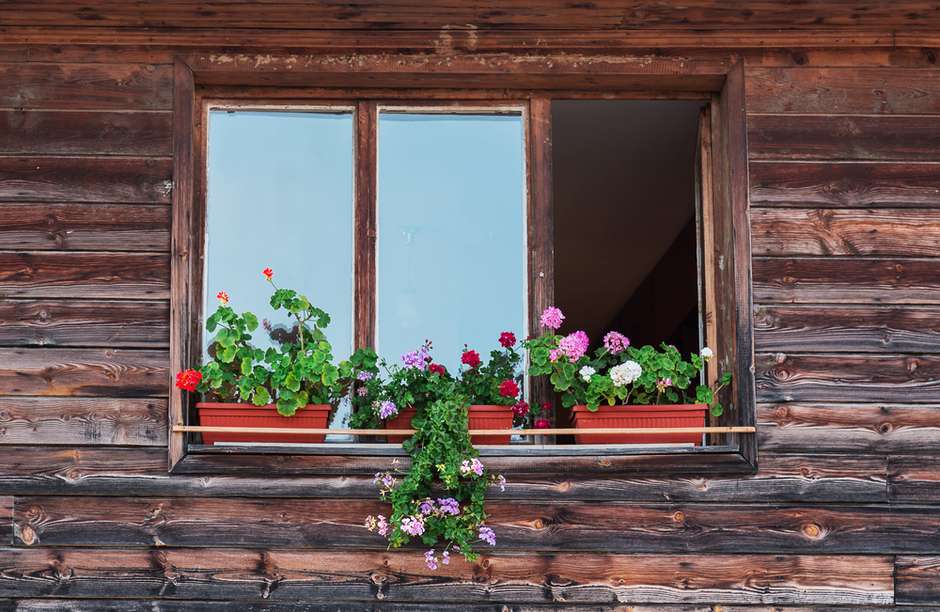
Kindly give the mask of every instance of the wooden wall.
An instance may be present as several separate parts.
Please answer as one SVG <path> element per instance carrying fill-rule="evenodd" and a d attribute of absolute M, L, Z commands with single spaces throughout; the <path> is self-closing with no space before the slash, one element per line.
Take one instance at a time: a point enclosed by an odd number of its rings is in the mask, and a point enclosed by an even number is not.
<path fill-rule="evenodd" d="M 756 607 L 940 605 L 940 79 L 935 50 L 884 44 L 885 29 L 930 39 L 915 23 L 935 2 L 910 2 L 912 16 L 884 10 L 884 2 L 833 3 L 820 28 L 857 27 L 831 40 L 852 48 L 756 48 L 761 31 L 746 28 L 755 11 L 770 28 L 784 19 L 809 25 L 819 2 L 781 9 L 772 2 L 754 2 L 751 18 L 700 0 L 692 20 L 713 30 L 695 35 L 665 7 L 639 14 L 601 2 L 569 8 L 554 44 L 608 48 L 645 58 L 643 23 L 671 29 L 682 44 L 715 47 L 722 27 L 746 60 L 760 470 L 755 476 L 653 478 L 612 474 L 591 480 L 516 477 L 489 505 L 501 544 L 475 566 L 459 561 L 430 573 L 416 552 L 390 553 L 360 526 L 364 515 L 381 510 L 368 477 L 167 476 L 166 470 L 168 357 L 169 218 L 172 195 L 173 55 L 185 45 L 301 43 L 309 47 L 352 20 L 341 40 L 355 48 L 381 44 L 367 30 L 389 30 L 385 43 L 422 47 L 424 39 L 394 20 L 427 19 L 429 51 L 455 54 L 471 39 L 464 28 L 439 46 L 455 19 L 490 27 L 474 45 L 507 45 L 509 28 L 529 29 L 563 10 L 552 2 L 529 2 L 529 11 L 461 15 L 434 12 L 394 13 L 315 8 L 243 12 L 235 4 L 198 14 L 175 2 L 159 13 L 117 2 L 72 11 L 65 2 L 0 6 L 6 44 L 0 44 L 0 554 L 0 610 L 326 610 L 389 605 L 389 609 L 478 610 L 630 606 L 637 610 L 733 610 Z M 325 29 L 291 33 L 299 18 L 320 19 Z M 820 40 L 796 28 L 779 34 L 785 40 Z M 254 19 L 253 28 L 218 34 L 240 18 Z M 638 32 L 626 38 L 614 30 L 625 18 Z M 152 29 L 176 24 L 158 41 Z"/>

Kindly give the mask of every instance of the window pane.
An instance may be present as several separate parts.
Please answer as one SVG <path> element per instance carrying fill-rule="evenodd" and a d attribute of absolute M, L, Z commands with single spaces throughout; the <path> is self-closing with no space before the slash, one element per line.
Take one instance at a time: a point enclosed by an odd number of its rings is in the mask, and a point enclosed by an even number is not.
<path fill-rule="evenodd" d="M 478 115 L 386 113 L 380 114 L 378 138 L 378 296 L 377 347 L 381 355 L 396 363 L 402 353 L 417 347 L 426 339 L 433 340 L 435 358 L 453 370 L 459 365 L 459 353 L 465 343 L 484 354 L 496 347 L 500 331 L 513 330 L 520 338 L 525 336 L 525 214 L 523 121 L 521 115 Z"/>
<path fill-rule="evenodd" d="M 204 312 L 211 313 L 215 307 L 215 294 L 224 288 L 230 295 L 235 310 L 249 310 L 272 323 L 275 330 L 288 328 L 285 314 L 274 315 L 268 302 L 272 290 L 260 273 L 266 266 L 274 269 L 277 286 L 297 289 L 331 314 L 333 320 L 327 332 L 337 358 L 346 358 L 352 349 L 353 281 L 353 118 L 351 113 L 230 111 L 213 110 L 209 118 L 206 255 Z M 260 326 L 253 336 L 257 346 L 266 347 L 272 345 L 267 332 Z"/>

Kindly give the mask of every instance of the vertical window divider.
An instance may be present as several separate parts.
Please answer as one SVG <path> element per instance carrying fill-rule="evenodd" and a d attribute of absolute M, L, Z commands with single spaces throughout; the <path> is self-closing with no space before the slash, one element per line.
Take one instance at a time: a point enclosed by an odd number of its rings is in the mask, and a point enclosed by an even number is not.
<path fill-rule="evenodd" d="M 376 265 L 377 212 L 376 206 L 377 166 L 377 104 L 373 101 L 362 101 L 357 104 L 356 115 L 355 187 L 354 238 L 354 348 L 375 347 L 375 329 L 377 292 Z"/>

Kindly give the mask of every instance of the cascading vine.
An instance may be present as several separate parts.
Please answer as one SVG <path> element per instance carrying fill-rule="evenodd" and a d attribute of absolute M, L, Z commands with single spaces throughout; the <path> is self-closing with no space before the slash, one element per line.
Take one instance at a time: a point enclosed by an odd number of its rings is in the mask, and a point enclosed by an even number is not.
<path fill-rule="evenodd" d="M 502 475 L 492 474 L 479 459 L 479 454 L 472 444 L 468 430 L 467 399 L 445 392 L 441 397 L 428 405 L 425 413 L 411 422 L 417 432 L 402 445 L 411 457 L 411 465 L 400 481 L 390 472 L 379 472 L 375 477 L 381 499 L 390 502 L 392 507 L 390 516 L 379 515 L 366 517 L 366 528 L 387 538 L 389 548 L 398 548 L 418 538 L 430 548 L 425 554 L 426 565 L 432 570 L 449 563 L 451 552 L 460 552 L 470 563 L 479 557 L 472 547 L 479 540 L 494 547 L 496 540 L 495 532 L 485 524 L 487 516 L 484 507 L 487 487 L 494 485 L 504 489 L 506 481 Z"/>

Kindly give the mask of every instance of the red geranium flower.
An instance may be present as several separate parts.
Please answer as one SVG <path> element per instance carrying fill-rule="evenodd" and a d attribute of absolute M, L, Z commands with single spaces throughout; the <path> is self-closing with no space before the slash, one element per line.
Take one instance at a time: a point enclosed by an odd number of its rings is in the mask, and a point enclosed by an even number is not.
<path fill-rule="evenodd" d="M 176 377 L 176 386 L 184 391 L 195 392 L 202 378 L 201 372 L 193 369 L 187 369 L 178 373 Z"/>
<path fill-rule="evenodd" d="M 220 303 L 223 305 L 227 304 L 229 301 L 229 295 L 224 291 L 219 291 L 216 296 Z"/>
<path fill-rule="evenodd" d="M 545 418 L 540 418 L 535 421 L 534 427 L 538 429 L 547 429 L 551 427 L 550 421 Z"/>
<path fill-rule="evenodd" d="M 461 360 L 462 363 L 469 366 L 470 368 L 474 368 L 480 365 L 481 361 L 480 357 L 477 351 L 473 350 L 465 350 L 462 355 Z"/>
<path fill-rule="evenodd" d="M 501 396 L 506 397 L 516 397 L 519 392 L 519 388 L 517 384 L 514 380 L 510 379 L 506 379 L 500 384 L 499 388 L 499 392 Z"/>
<path fill-rule="evenodd" d="M 431 374 L 438 374 L 442 376 L 446 376 L 447 372 L 446 367 L 441 364 L 432 363 L 428 367 L 428 372 Z"/>
<path fill-rule="evenodd" d="M 501 333 L 499 338 L 499 342 L 502 346 L 506 348 L 510 348 L 516 344 L 516 337 L 513 332 L 506 331 Z"/>
<path fill-rule="evenodd" d="M 274 274 L 272 269 L 269 267 L 265 267 L 262 272 L 268 281 L 272 280 Z"/>
<path fill-rule="evenodd" d="M 546 401 L 542 403 L 541 407 L 544 412 L 550 412 L 552 408 L 552 404 L 550 401 Z"/>
<path fill-rule="evenodd" d="M 529 406 L 527 402 L 522 399 L 512 406 L 513 411 L 516 416 L 523 417 L 529 412 Z"/>

